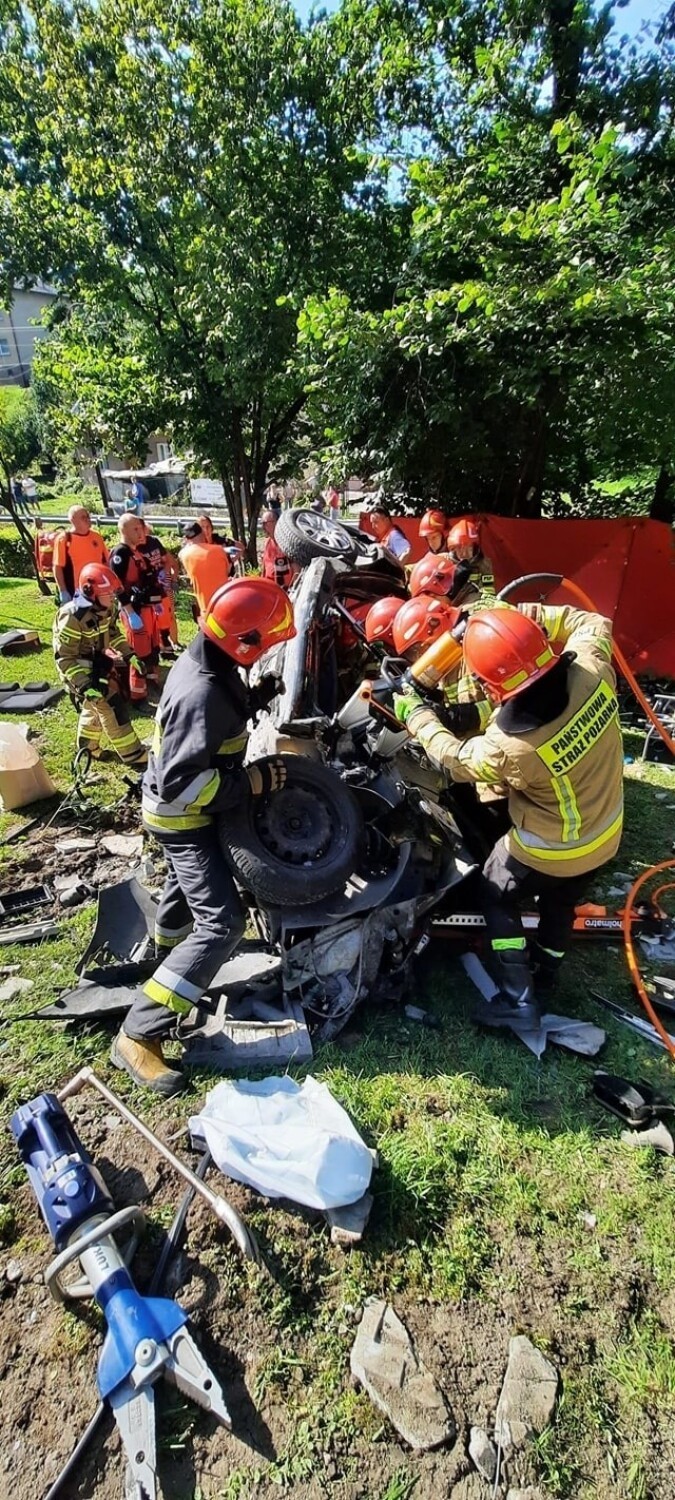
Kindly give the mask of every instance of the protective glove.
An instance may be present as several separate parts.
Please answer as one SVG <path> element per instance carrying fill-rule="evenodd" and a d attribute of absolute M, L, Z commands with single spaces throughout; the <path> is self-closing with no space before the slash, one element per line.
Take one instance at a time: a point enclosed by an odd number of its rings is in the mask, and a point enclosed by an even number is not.
<path fill-rule="evenodd" d="M 267 709 L 271 703 L 282 691 L 284 687 L 283 678 L 273 673 L 266 673 L 256 685 L 249 690 L 249 698 L 252 712 L 256 713 Z"/>
<path fill-rule="evenodd" d="M 144 677 L 147 675 L 147 670 L 145 664 L 134 654 L 132 654 L 129 659 L 129 665 L 136 671 L 139 676 Z"/>
<path fill-rule="evenodd" d="M 124 612 L 128 625 L 132 631 L 139 631 L 144 629 L 143 621 L 140 615 L 131 607 L 126 607 Z"/>
<path fill-rule="evenodd" d="M 393 700 L 395 717 L 402 725 L 407 726 L 408 720 L 415 710 L 421 707 L 425 707 L 424 701 L 412 686 L 405 685 L 400 693 L 395 694 Z"/>
<path fill-rule="evenodd" d="M 72 597 L 71 593 L 65 589 L 59 589 L 59 603 L 64 604 L 72 601 Z"/>
<path fill-rule="evenodd" d="M 130 591 L 130 602 L 133 609 L 139 611 L 146 605 L 147 601 L 145 592 L 137 587 L 132 587 Z"/>
<path fill-rule="evenodd" d="M 102 700 L 103 696 L 102 692 L 98 689 L 94 688 L 87 688 L 82 695 L 85 700 L 93 701 L 98 700 Z"/>
<path fill-rule="evenodd" d="M 250 784 L 252 794 L 256 797 L 280 790 L 285 784 L 287 775 L 285 763 L 279 756 L 263 762 L 255 763 L 245 767 Z"/>

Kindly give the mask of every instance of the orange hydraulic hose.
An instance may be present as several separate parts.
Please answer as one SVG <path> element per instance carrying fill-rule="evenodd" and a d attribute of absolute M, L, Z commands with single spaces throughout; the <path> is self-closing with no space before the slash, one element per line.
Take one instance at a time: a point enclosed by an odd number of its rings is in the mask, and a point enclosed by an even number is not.
<path fill-rule="evenodd" d="M 636 879 L 628 895 L 622 918 L 622 926 L 626 956 L 630 974 L 644 1008 L 671 1057 L 675 1060 L 675 1045 L 659 1019 L 652 1005 L 642 980 L 634 949 L 631 928 L 631 921 L 637 895 L 642 886 L 657 874 L 665 870 L 675 870 L 675 858 L 655 865 L 646 871 Z M 666 886 L 660 886 L 659 892 L 671 887 L 670 881 Z"/>

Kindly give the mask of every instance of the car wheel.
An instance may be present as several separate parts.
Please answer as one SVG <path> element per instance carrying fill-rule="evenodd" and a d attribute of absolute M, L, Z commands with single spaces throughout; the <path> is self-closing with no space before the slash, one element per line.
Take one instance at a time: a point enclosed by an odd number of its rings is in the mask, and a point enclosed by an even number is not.
<path fill-rule="evenodd" d="M 289 560 L 303 567 L 317 557 L 339 558 L 351 560 L 362 553 L 362 543 L 340 524 L 316 511 L 299 509 L 282 512 L 275 529 L 275 540 Z"/>
<path fill-rule="evenodd" d="M 357 798 L 330 768 L 302 756 L 284 755 L 287 777 L 285 787 L 263 798 L 246 798 L 243 805 L 230 811 L 219 820 L 219 836 L 225 860 L 241 884 L 262 903 L 282 907 L 310 905 L 340 891 L 361 860 L 365 843 L 365 825 Z"/>

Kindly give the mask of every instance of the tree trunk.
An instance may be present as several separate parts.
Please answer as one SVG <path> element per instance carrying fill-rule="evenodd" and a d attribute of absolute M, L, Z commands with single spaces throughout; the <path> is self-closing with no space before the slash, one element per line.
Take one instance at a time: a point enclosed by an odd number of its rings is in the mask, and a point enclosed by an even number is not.
<path fill-rule="evenodd" d="M 672 525 L 675 520 L 675 495 L 672 488 L 675 479 L 675 475 L 671 474 L 666 465 L 662 463 L 655 485 L 649 512 L 650 519 L 662 521 Z"/>
<path fill-rule="evenodd" d="M 12 521 L 23 544 L 40 592 L 44 596 L 49 597 L 51 590 L 45 580 L 40 577 L 37 566 L 32 535 L 25 522 L 19 515 L 14 506 L 11 490 L 11 485 L 7 481 L 1 503 L 4 508 L 8 511 Z"/>

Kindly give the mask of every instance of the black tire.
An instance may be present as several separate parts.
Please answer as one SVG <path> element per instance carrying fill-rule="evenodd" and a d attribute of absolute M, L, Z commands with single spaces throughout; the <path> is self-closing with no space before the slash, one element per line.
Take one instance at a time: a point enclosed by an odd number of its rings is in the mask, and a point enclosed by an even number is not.
<path fill-rule="evenodd" d="M 275 539 L 282 551 L 291 562 L 303 567 L 317 557 L 339 558 L 350 561 L 362 552 L 361 543 L 341 524 L 310 509 L 298 509 L 281 512 L 275 531 Z"/>
<path fill-rule="evenodd" d="M 308 906 L 340 891 L 361 860 L 365 842 L 364 818 L 355 795 L 330 768 L 302 756 L 286 755 L 282 757 L 287 769 L 286 787 L 263 798 L 247 798 L 244 804 L 220 818 L 219 835 L 225 860 L 237 879 L 262 904 L 284 907 Z"/>

